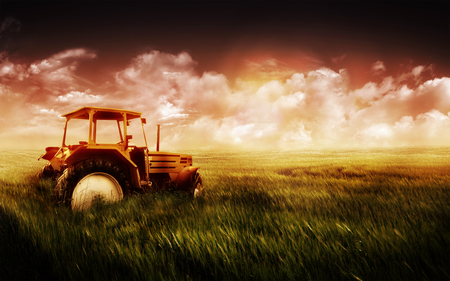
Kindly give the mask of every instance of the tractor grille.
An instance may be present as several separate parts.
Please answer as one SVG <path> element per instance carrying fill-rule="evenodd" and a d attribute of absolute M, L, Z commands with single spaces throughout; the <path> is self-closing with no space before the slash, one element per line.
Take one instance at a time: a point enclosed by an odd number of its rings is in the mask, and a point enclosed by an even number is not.
<path fill-rule="evenodd" d="M 150 162 L 150 167 L 151 172 L 170 172 L 166 170 L 168 170 L 172 171 L 179 170 L 182 168 L 180 164 L 180 155 L 166 154 L 149 154 Z"/>
<path fill-rule="evenodd" d="M 192 166 L 192 157 L 186 157 L 186 155 L 168 154 L 163 153 L 161 154 L 154 153 L 149 155 L 149 169 L 151 173 L 172 173 L 181 171 L 185 167 Z"/>
<path fill-rule="evenodd" d="M 157 157 L 180 157 L 180 155 L 166 154 L 148 154 L 148 156 Z"/>

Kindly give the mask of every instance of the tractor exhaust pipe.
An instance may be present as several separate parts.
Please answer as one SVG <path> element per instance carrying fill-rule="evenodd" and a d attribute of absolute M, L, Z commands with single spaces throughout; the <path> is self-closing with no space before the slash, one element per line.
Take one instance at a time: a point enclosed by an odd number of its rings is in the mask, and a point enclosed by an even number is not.
<path fill-rule="evenodd" d="M 156 147 L 156 151 L 159 151 L 160 135 L 160 126 L 158 123 L 157 128 L 157 140 Z"/>

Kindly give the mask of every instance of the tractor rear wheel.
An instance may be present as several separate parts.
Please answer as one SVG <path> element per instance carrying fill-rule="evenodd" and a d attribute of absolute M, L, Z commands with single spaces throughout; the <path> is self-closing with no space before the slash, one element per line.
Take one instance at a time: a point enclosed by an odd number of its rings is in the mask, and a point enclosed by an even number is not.
<path fill-rule="evenodd" d="M 130 184 L 126 176 L 116 164 L 115 166 L 112 162 L 100 159 L 91 159 L 80 162 L 71 167 L 67 168 L 59 178 L 54 191 L 55 202 L 64 204 L 74 209 L 83 210 L 89 208 L 93 201 L 100 198 L 106 201 L 117 201 L 123 198 L 124 195 L 128 195 L 130 191 Z"/>

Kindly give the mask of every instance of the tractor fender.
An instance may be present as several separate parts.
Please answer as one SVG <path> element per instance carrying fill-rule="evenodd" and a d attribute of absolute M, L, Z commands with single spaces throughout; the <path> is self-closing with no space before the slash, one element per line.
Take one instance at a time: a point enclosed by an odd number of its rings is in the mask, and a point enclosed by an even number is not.
<path fill-rule="evenodd" d="M 43 154 L 39 157 L 38 162 L 40 159 L 44 159 L 49 161 L 56 156 L 56 154 L 62 149 L 59 147 L 47 147 L 46 149 L 46 153 Z"/>
<path fill-rule="evenodd" d="M 200 167 L 196 167 L 190 166 L 192 167 L 186 167 L 181 170 L 178 175 L 174 182 L 178 190 L 189 192 L 192 187 L 194 179 L 194 177 L 197 171 Z"/>
<path fill-rule="evenodd" d="M 87 159 L 104 159 L 115 163 L 122 169 L 128 169 L 126 174 L 130 176 L 130 182 L 134 189 L 140 187 L 140 180 L 138 168 L 133 162 L 117 149 L 89 149 L 85 147 L 79 147 L 76 154 L 74 153 L 67 157 L 66 162 L 69 166 L 73 165 Z"/>

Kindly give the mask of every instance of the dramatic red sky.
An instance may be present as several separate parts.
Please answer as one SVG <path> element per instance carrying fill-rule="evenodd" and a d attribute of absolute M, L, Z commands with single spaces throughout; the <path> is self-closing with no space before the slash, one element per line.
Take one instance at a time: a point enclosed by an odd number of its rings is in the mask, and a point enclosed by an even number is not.
<path fill-rule="evenodd" d="M 1 0 L 0 8 L 0 147 L 25 147 L 40 148 L 60 144 L 64 122 L 60 115 L 84 106 L 101 106 L 141 111 L 147 119 L 146 129 L 152 149 L 156 124 L 162 124 L 162 149 L 222 148 L 227 149 L 299 149 L 304 148 L 427 145 L 449 145 L 450 138 L 450 2 L 338 2 L 231 2 L 221 1 L 199 2 L 148 2 L 118 1 L 81 2 L 7 1 Z"/>

